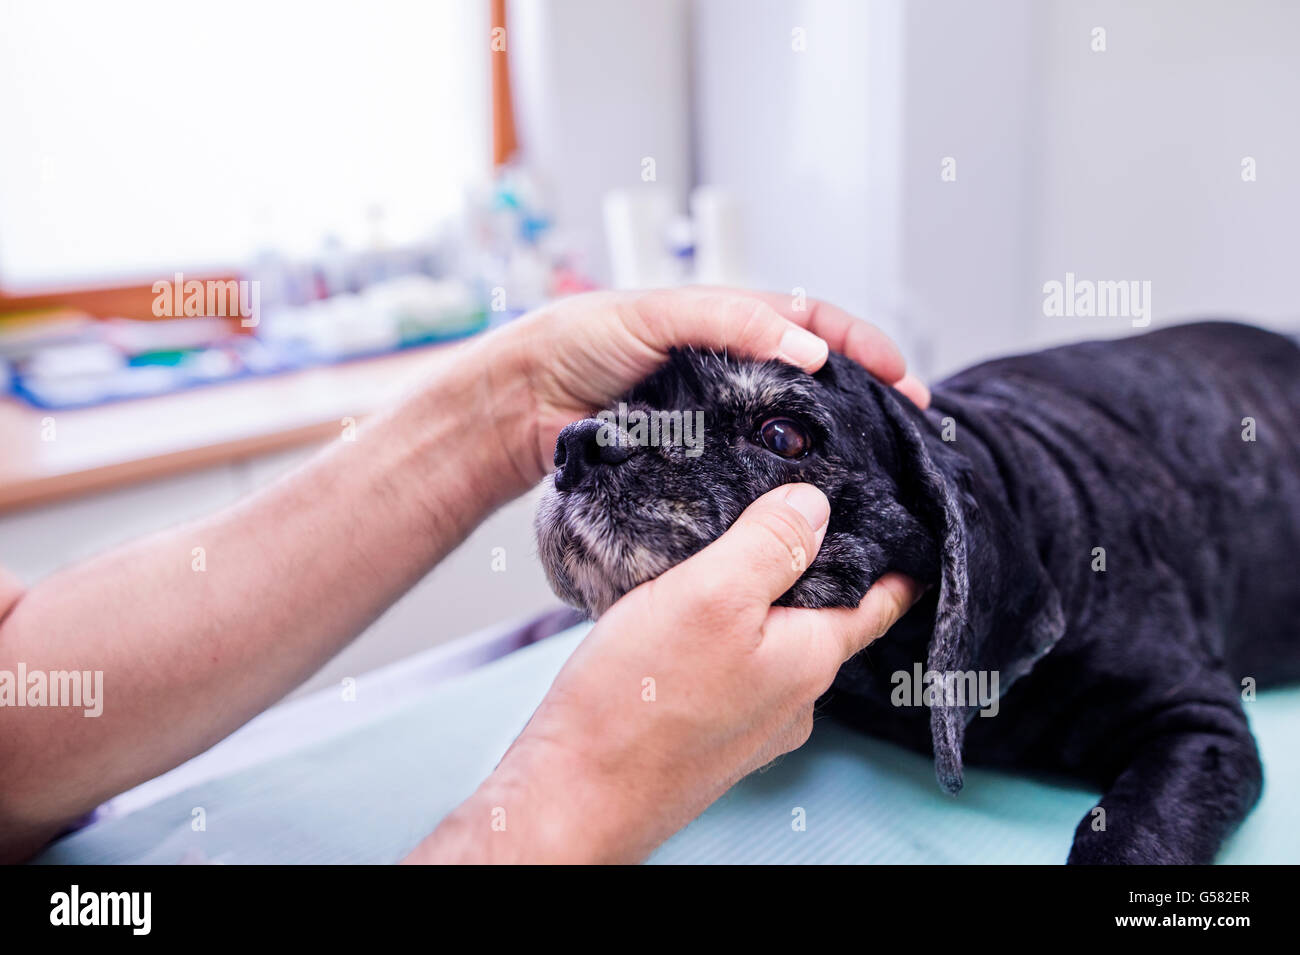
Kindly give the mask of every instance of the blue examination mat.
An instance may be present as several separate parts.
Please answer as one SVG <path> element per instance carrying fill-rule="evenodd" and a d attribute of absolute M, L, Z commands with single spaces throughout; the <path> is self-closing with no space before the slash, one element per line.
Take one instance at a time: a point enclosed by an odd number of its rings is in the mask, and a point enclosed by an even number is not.
<path fill-rule="evenodd" d="M 244 770 L 194 786 L 118 818 L 107 819 L 53 843 L 37 861 L 47 863 L 390 863 L 399 860 L 487 776 L 540 701 L 554 676 L 587 630 L 583 625 L 436 685 L 416 702 L 369 724 Z M 807 745 L 739 783 L 697 820 L 662 846 L 649 861 L 661 863 L 1063 863 L 1076 825 L 1100 797 L 1096 792 L 969 767 L 964 790 L 954 798 L 939 791 L 930 759 L 821 719 Z M 1292 863 L 1300 861 L 1300 824 L 1295 807 L 1300 761 L 1294 735 L 1300 724 L 1299 689 L 1268 692 L 1246 706 L 1264 758 L 1266 785 L 1262 801 L 1219 856 L 1224 863 Z M 200 807 L 207 822 L 201 832 L 190 825 Z"/>

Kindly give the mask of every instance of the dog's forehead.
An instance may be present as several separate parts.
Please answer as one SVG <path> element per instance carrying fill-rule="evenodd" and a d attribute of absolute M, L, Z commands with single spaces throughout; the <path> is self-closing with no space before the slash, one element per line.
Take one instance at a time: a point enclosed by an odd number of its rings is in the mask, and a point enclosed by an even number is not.
<path fill-rule="evenodd" d="M 701 376 L 711 397 L 725 405 L 735 408 L 769 408 L 783 404 L 797 398 L 808 399 L 815 388 L 813 380 L 792 367 L 776 362 L 758 362 L 713 356 L 713 362 L 704 357 L 705 367 Z"/>

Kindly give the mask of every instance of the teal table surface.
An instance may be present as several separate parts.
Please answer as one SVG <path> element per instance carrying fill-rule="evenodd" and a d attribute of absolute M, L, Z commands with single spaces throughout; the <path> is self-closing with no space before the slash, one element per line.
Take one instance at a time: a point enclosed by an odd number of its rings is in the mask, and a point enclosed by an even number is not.
<path fill-rule="evenodd" d="M 51 845 L 37 861 L 45 863 L 391 863 L 401 858 L 486 776 L 527 720 L 562 664 L 587 630 L 584 625 L 430 688 L 426 696 L 381 720 L 267 762 L 193 787 L 124 816 L 98 822 Z M 1074 828 L 1100 795 L 1088 790 L 969 767 L 964 790 L 954 798 L 939 791 L 929 758 L 861 735 L 823 718 L 806 746 L 744 780 L 653 855 L 651 863 L 1061 863 L 1066 857 Z M 1300 688 L 1265 693 L 1246 705 L 1265 760 L 1266 789 L 1258 807 L 1220 855 L 1223 863 L 1300 862 L 1300 821 L 1295 797 L 1300 780 Z M 203 829 L 195 831 L 196 809 L 202 809 Z"/>

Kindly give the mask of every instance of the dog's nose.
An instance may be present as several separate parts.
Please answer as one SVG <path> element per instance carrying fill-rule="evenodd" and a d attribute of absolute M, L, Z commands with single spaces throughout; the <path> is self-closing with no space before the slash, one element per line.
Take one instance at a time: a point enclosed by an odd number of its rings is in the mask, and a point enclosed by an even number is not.
<path fill-rule="evenodd" d="M 568 490 L 576 486 L 587 473 L 601 465 L 616 465 L 630 458 L 631 450 L 625 443 L 613 439 L 614 429 L 606 426 L 597 419 L 590 418 L 569 425 L 563 429 L 558 438 L 555 451 L 554 462 L 557 469 L 554 479 L 555 487 L 559 490 Z"/>

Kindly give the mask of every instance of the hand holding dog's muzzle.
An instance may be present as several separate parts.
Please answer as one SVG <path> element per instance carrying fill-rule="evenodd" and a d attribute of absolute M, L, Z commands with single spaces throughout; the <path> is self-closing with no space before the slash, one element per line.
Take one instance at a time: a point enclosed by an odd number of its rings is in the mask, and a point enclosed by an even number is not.
<path fill-rule="evenodd" d="M 780 680 L 797 673 L 808 680 L 806 726 L 800 744 L 811 730 L 811 704 L 827 689 L 842 663 L 889 630 L 917 601 L 923 588 L 906 576 L 890 572 L 875 582 L 857 608 L 814 609 L 770 606 L 793 585 L 812 562 L 822 544 L 830 514 L 829 504 L 820 489 L 806 483 L 780 487 L 757 499 L 717 541 L 659 578 L 658 587 L 690 589 L 682 599 L 695 605 L 699 614 L 721 613 L 748 623 L 756 622 L 756 649 Z"/>
<path fill-rule="evenodd" d="M 920 589 L 907 578 L 889 574 L 874 585 L 858 608 L 818 610 L 772 606 L 814 560 L 829 523 L 830 507 L 824 493 L 810 484 L 778 486 L 752 503 L 720 538 L 690 558 L 628 593 L 604 614 L 564 667 L 530 722 L 484 787 L 413 858 L 454 858 L 453 832 L 478 832 L 487 806 L 510 805 L 511 828 L 483 842 L 499 861 L 634 861 L 642 858 L 745 775 L 804 743 L 811 732 L 813 707 L 843 661 L 887 630 L 912 604 Z"/>

